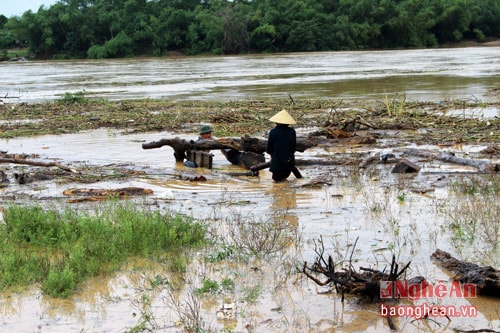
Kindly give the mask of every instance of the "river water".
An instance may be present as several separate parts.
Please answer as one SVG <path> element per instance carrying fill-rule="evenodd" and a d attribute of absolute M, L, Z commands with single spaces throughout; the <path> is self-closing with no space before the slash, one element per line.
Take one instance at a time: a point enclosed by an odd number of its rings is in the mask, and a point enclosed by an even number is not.
<path fill-rule="evenodd" d="M 0 96 L 16 97 L 17 102 L 39 102 L 60 98 L 63 93 L 84 91 L 94 96 L 114 100 L 144 98 L 163 98 L 179 100 L 235 100 L 267 98 L 288 98 L 288 93 L 294 98 L 331 98 L 380 100 L 384 94 L 406 94 L 408 100 L 420 100 L 433 101 L 476 98 L 485 101 L 495 97 L 487 92 L 499 88 L 500 66 L 500 47 L 473 47 L 438 49 L 308 53 L 230 56 L 194 57 L 142 58 L 111 60 L 88 60 L 9 62 L 0 63 Z"/>
<path fill-rule="evenodd" d="M 473 261 L 486 251 L 478 241 L 467 248 L 457 248 L 449 228 L 450 216 L 460 199 L 448 191 L 447 182 L 459 177 L 444 177 L 450 166 L 423 160 L 421 174 L 407 177 L 391 174 L 389 165 L 362 172 L 338 167 L 323 168 L 320 172 L 330 174 L 329 183 L 317 186 L 307 185 L 319 174 L 316 166 L 301 169 L 305 177 L 280 184 L 273 183 L 267 170 L 261 171 L 260 177 L 224 177 L 219 174 L 236 170 L 216 151 L 213 170 L 189 170 L 175 163 L 171 149 L 141 150 L 141 143 L 172 137 L 174 133 L 125 133 L 113 130 L 101 129 L 81 133 L 0 140 L 0 150 L 16 153 L 38 154 L 78 169 L 93 164 L 112 168 L 130 167 L 146 173 L 124 180 L 86 185 L 43 182 L 29 188 L 14 183 L 0 190 L 3 206 L 23 199 L 51 206 L 54 202 L 65 204 L 64 190 L 76 186 L 104 188 L 138 186 L 152 189 L 155 194 L 136 200 L 145 207 L 162 207 L 208 221 L 215 231 L 226 232 L 227 221 L 242 219 L 265 221 L 279 217 L 287 220 L 299 233 L 297 251 L 264 261 L 227 263 L 215 267 L 207 264 L 203 254 L 197 254 L 188 268 L 190 282 L 185 289 L 197 287 L 205 276 L 220 282 L 223 276 L 234 279 L 239 293 L 200 298 L 202 316 L 206 326 L 218 331 L 253 332 L 376 332 L 390 330 L 375 304 L 359 304 L 356 298 L 347 297 L 343 304 L 338 294 L 319 294 L 329 289 L 314 284 L 287 266 L 315 259 L 313 243 L 323 236 L 326 252 L 348 259 L 354 242 L 359 238 L 354 256 L 356 269 L 361 266 L 383 269 L 390 261 L 391 253 L 397 253 L 399 262 L 412 262 L 410 276 L 423 275 L 432 283 L 449 280 L 447 273 L 431 262 L 430 255 L 437 247 Z M 110 99 L 161 98 L 176 100 L 235 100 L 267 98 L 323 98 L 380 101 L 385 94 L 405 94 L 409 100 L 435 101 L 457 99 L 497 100 L 500 83 L 500 47 L 481 48 L 256 55 L 224 57 L 163 58 L 0 63 L 0 96 L 17 97 L 3 100 L 7 103 L 52 101 L 66 92 L 85 91 L 93 96 Z M 160 265 L 146 270 L 124 269 L 109 276 L 95 278 L 82 285 L 71 299 L 59 300 L 44 296 L 36 285 L 23 292 L 0 293 L 0 332 L 126 332 L 140 322 L 144 297 L 152 297 L 151 311 L 158 332 L 181 332 L 177 314 L 164 290 L 153 290 L 146 284 L 157 276 L 168 276 L 169 272 Z M 434 318 L 435 322 L 398 318 L 397 323 L 403 332 L 452 332 L 454 328 L 469 329 L 478 328 L 499 329 L 498 300 L 483 298 L 474 299 L 430 299 L 424 301 L 453 306 L 476 306 L 478 313 L 473 317 Z M 300 159 L 336 157 L 344 153 L 363 151 L 363 147 L 312 148 L 297 155 Z M 235 301 L 237 309 L 236 319 L 217 320 L 216 311 L 226 301 Z M 173 176 L 192 172 L 206 176 L 207 182 L 193 182 Z M 450 147 L 457 154 L 473 153 L 484 147 L 478 146 Z M 254 303 L 248 302 L 243 295 L 250 290 L 261 290 Z M 411 191 L 423 186 L 431 192 Z M 493 251 L 489 263 L 498 264 Z M 466 166 L 452 170 L 467 172 Z M 185 133 L 188 137 L 196 138 L 196 133 Z M 498 116 L 497 109 L 488 112 Z"/>

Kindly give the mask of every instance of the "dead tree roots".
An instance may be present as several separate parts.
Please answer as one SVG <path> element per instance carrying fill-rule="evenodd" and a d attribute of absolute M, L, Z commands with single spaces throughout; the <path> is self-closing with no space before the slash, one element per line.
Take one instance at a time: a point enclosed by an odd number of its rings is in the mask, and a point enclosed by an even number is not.
<path fill-rule="evenodd" d="M 380 281 L 395 281 L 401 278 L 406 272 L 410 264 L 410 261 L 401 268 L 393 255 L 390 270 L 387 272 L 369 268 L 360 267 L 358 272 L 352 265 L 352 257 L 356 244 L 355 242 L 348 262 L 348 266 L 336 271 L 336 265 L 331 256 L 325 257 L 323 242 L 321 238 L 314 249 L 317 256 L 315 262 L 309 267 L 305 261 L 303 266 L 302 271 L 306 276 L 317 284 L 321 286 L 329 285 L 335 288 L 336 292 L 342 295 L 342 301 L 345 294 L 349 294 L 359 296 L 368 301 L 380 301 Z M 424 281 L 424 277 L 417 277 L 413 279 L 412 283 L 418 284 Z M 324 281 L 317 277 L 319 275 L 325 277 Z"/>

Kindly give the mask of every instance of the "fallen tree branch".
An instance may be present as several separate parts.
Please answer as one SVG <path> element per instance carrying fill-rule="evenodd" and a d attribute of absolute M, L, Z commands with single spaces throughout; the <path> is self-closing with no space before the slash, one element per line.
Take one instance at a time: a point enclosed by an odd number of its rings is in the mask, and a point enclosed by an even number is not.
<path fill-rule="evenodd" d="M 8 92 L 7 94 L 4 95 L 6 96 L 1 96 L 0 99 L 18 99 L 21 97 L 15 96 L 8 96 Z"/>
<path fill-rule="evenodd" d="M 44 162 L 28 160 L 24 159 L 8 158 L 0 158 L 0 163 L 6 163 L 19 164 L 36 166 L 47 167 L 57 167 L 65 171 L 78 174 L 80 173 L 79 171 L 72 169 L 57 162 Z"/>
<path fill-rule="evenodd" d="M 404 154 L 434 159 L 439 160 L 444 162 L 471 166 L 476 168 L 482 172 L 500 172 L 500 164 L 490 163 L 486 161 L 480 160 L 475 160 L 457 157 L 450 153 L 444 153 L 417 149 L 412 148 L 405 151 Z"/>
<path fill-rule="evenodd" d="M 142 149 L 150 149 L 159 148 L 168 145 L 174 149 L 174 156 L 177 162 L 182 162 L 186 157 L 186 150 L 207 150 L 234 149 L 240 151 L 253 152 L 258 154 L 262 154 L 266 151 L 267 145 L 267 140 L 246 136 L 239 138 L 224 138 L 213 140 L 201 140 L 197 141 L 191 140 L 187 140 L 176 137 L 171 139 L 163 139 L 143 144 Z M 306 138 L 297 138 L 296 151 L 302 152 L 316 145 L 316 141 Z"/>
<path fill-rule="evenodd" d="M 453 257 L 447 252 L 437 249 L 431 256 L 440 266 L 448 270 L 454 274 L 453 280 L 458 281 L 461 283 L 469 283 L 475 285 L 477 294 L 489 296 L 500 297 L 500 271 L 490 266 L 482 266 L 472 263 L 461 261 Z"/>

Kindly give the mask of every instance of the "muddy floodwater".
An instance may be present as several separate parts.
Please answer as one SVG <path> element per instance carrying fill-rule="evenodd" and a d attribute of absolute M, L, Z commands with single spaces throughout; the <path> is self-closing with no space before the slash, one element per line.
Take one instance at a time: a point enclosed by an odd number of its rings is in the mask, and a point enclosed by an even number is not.
<path fill-rule="evenodd" d="M 325 250 L 342 269 L 351 260 L 354 268 L 389 269 L 393 254 L 400 263 L 411 262 L 408 277 L 423 276 L 432 284 L 450 284 L 451 276 L 429 258 L 436 249 L 447 251 L 460 259 L 499 268 L 498 227 L 500 213 L 496 210 L 492 229 L 477 227 L 472 244 L 460 236 L 452 226 L 463 212 L 464 200 L 453 188 L 457 184 L 478 176 L 474 168 L 449 164 L 426 158 L 412 158 L 421 168 L 417 174 L 391 174 L 393 164 L 377 162 L 363 169 L 351 165 L 305 166 L 299 168 L 305 178 L 297 179 L 292 176 L 285 183 L 274 183 L 268 170 L 261 170 L 258 177 L 230 175 L 244 170 L 228 163 L 219 151 L 214 151 L 214 169 L 189 169 L 175 162 L 170 146 L 144 151 L 141 144 L 180 135 L 167 132 L 129 133 L 125 130 L 99 129 L 80 133 L 0 140 L 0 150 L 12 153 L 38 154 L 39 158 L 57 161 L 86 173 L 138 171 L 123 179 L 85 184 L 44 181 L 22 185 L 12 182 L 0 190 L 0 205 L 38 203 L 48 208 L 66 206 L 87 211 L 103 203 L 69 203 L 62 191 L 75 187 L 108 189 L 134 186 L 151 189 L 153 194 L 129 199 L 147 208 L 179 212 L 208 223 L 213 234 L 228 238 L 235 221 L 267 223 L 285 220 L 292 235 L 290 243 L 264 259 L 206 262 L 207 253 L 195 253 L 187 269 L 185 286 L 177 296 L 180 304 L 192 304 L 192 293 L 207 278 L 218 281 L 229 277 L 236 285 L 235 292 L 197 296 L 204 330 L 221 332 L 390 332 L 387 320 L 380 315 L 379 303 L 360 302 L 357 297 L 346 296 L 344 300 L 328 286 L 319 286 L 298 271 L 305 262 L 314 263 L 316 245 L 322 239 Z M 232 100 L 288 96 L 310 98 L 382 99 L 385 94 L 405 93 L 408 99 L 431 101 L 468 98 L 497 101 L 500 87 L 500 47 L 482 48 L 268 55 L 258 56 L 141 59 L 126 60 L 0 63 L 1 79 L 0 94 L 19 97 L 6 103 L 48 101 L 59 98 L 64 92 L 84 90 L 96 96 L 111 99 L 146 98 Z M 152 318 L 144 332 L 183 332 L 178 313 L 167 287 L 152 287 L 150 282 L 158 277 L 174 278 L 161 264 L 132 258 L 119 272 L 89 280 L 68 300 L 55 299 L 42 294 L 38 285 L 22 290 L 11 290 L 0 293 L 0 332 L 130 332 L 148 314 Z M 456 311 L 455 316 L 416 320 L 411 317 L 395 317 L 400 332 L 452 332 L 456 330 L 486 329 L 500 331 L 500 303 L 498 298 L 482 297 L 468 298 L 449 296 L 404 301 L 400 304 L 415 306 L 431 305 L 448 306 Z M 376 146 L 353 145 L 310 148 L 295 157 L 302 160 L 341 158 L 354 154 L 392 153 L 399 158 L 407 148 L 417 147 L 411 141 L 388 145 L 382 138 Z M 478 154 L 486 145 L 425 146 L 420 148 L 448 150 L 459 157 L 485 158 Z M 498 109 L 476 110 L 486 117 L 499 117 Z M 493 209 L 498 209 L 497 194 L 485 198 Z M 8 172 L 32 170 L 25 166 L 11 166 Z M 197 134 L 193 131 L 184 133 L 185 139 L 196 139 Z M 298 136 L 314 128 L 297 128 Z M 487 159 L 492 163 L 500 163 L 498 155 Z M 206 180 L 192 181 L 201 174 Z M 220 314 L 224 307 L 230 315 Z"/>
<path fill-rule="evenodd" d="M 440 101 L 453 99 L 474 98 L 487 101 L 495 97 L 487 92 L 498 87 L 498 79 L 500 75 L 500 47 L 473 48 L 415 50 L 305 53 L 214 57 L 181 57 L 110 60 L 7 62 L 0 63 L 0 96 L 18 97 L 21 102 L 38 102 L 56 99 L 66 92 L 85 91 L 94 96 L 114 100 L 133 98 L 166 98 L 178 100 L 208 100 L 212 101 L 269 98 L 292 96 L 311 99 L 322 98 L 362 99 L 373 100 L 381 99 L 385 94 L 406 94 L 408 100 Z"/>

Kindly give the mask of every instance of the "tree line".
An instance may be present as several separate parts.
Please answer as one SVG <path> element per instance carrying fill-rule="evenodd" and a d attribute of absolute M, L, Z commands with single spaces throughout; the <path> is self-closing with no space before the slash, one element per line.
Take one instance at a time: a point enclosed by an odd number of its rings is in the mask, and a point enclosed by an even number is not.
<path fill-rule="evenodd" d="M 500 0 L 220 0 L 61 0 L 48 8 L 40 7 L 37 12 L 27 11 L 20 16 L 6 17 L 0 14 L 0 50 L 25 44 L 36 58 L 45 59 L 86 58 L 114 58 L 147 55 L 161 56 L 173 51 L 188 55 L 292 52 L 435 47 L 441 44 L 471 39 L 482 41 L 500 38 Z"/>

